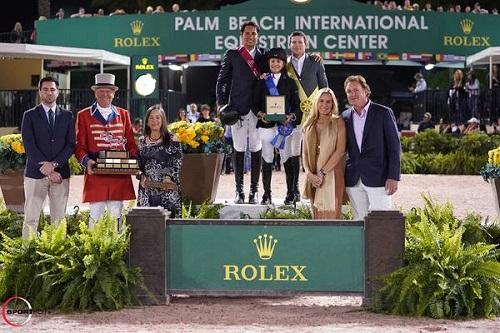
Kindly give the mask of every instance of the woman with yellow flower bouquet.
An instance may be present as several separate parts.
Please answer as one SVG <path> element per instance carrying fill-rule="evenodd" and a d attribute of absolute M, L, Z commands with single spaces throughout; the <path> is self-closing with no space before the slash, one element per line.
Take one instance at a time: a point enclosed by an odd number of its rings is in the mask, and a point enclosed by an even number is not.
<path fill-rule="evenodd" d="M 174 217 L 179 216 L 181 206 L 180 185 L 180 171 L 182 163 L 182 147 L 176 138 L 167 131 L 167 122 L 165 113 L 161 105 L 154 105 L 148 109 L 145 119 L 145 127 L 144 136 L 139 139 L 139 164 L 141 172 L 140 179 L 139 191 L 137 200 L 138 206 L 162 206 L 170 212 L 170 217 Z"/>

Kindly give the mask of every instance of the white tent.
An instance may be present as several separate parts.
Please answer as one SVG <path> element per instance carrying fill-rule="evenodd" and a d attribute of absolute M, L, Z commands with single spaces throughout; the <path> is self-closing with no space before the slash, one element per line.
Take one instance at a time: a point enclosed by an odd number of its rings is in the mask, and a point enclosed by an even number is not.
<path fill-rule="evenodd" d="M 101 66 L 101 72 L 102 72 L 104 64 L 110 64 L 130 66 L 130 57 L 98 49 L 94 49 L 67 47 L 54 46 L 30 44 L 0 43 L 0 57 L 19 58 L 25 58 L 46 59 L 70 61 L 84 62 L 99 63 Z"/>
<path fill-rule="evenodd" d="M 466 62 L 467 66 L 484 65 L 489 65 L 490 80 L 489 84 L 490 90 L 492 87 L 492 68 L 494 63 L 500 63 L 500 47 L 490 47 L 479 52 L 467 57 Z"/>
<path fill-rule="evenodd" d="M 130 89 L 130 66 L 131 62 L 130 57 L 107 51 L 100 49 L 94 49 L 56 46 L 29 44 L 7 43 L 0 43 L 0 58 L 44 59 L 81 62 L 94 63 L 99 63 L 101 74 L 104 70 L 104 64 L 121 65 L 127 67 L 127 89 Z"/>

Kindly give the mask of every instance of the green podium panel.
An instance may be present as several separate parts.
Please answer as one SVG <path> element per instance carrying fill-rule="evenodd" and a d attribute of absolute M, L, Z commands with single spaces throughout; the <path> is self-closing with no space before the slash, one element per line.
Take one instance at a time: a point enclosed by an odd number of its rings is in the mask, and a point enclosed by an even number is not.
<path fill-rule="evenodd" d="M 228 224 L 194 225 L 170 224 L 167 231 L 167 288 L 169 292 L 200 291 L 244 291 L 337 292 L 364 292 L 364 232 L 362 223 L 350 222 L 331 222 L 323 225 L 318 223 L 311 225 L 240 225 Z"/>

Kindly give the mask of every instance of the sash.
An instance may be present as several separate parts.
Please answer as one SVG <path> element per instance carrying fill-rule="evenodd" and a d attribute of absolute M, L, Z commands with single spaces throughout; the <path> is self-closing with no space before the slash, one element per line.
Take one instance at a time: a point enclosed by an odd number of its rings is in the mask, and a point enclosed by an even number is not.
<path fill-rule="evenodd" d="M 310 96 L 307 96 L 301 82 L 298 77 L 295 69 L 291 61 L 286 64 L 286 67 L 288 76 L 294 80 L 298 89 L 298 93 L 300 101 L 300 108 L 304 115 L 302 118 L 301 124 L 303 124 L 307 117 L 309 113 L 312 109 L 313 99 L 318 90 L 319 90 L 317 86 L 311 94 Z"/>
<path fill-rule="evenodd" d="M 259 79 L 261 72 L 248 50 L 245 47 L 241 46 L 238 50 L 239 53 L 245 61 L 249 67 L 255 77 Z"/>
<path fill-rule="evenodd" d="M 266 79 L 265 82 L 265 83 L 270 95 L 273 96 L 279 96 L 279 92 L 275 84 L 273 79 L 272 74 L 269 74 Z"/>

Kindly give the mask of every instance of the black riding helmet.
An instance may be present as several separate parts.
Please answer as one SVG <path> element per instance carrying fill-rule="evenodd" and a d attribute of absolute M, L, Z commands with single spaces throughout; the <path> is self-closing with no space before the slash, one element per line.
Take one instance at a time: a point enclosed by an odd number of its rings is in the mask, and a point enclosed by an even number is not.
<path fill-rule="evenodd" d="M 266 59 L 268 60 L 272 58 L 276 58 L 284 61 L 285 65 L 287 61 L 287 56 L 286 51 L 282 48 L 271 48 L 266 54 Z"/>

